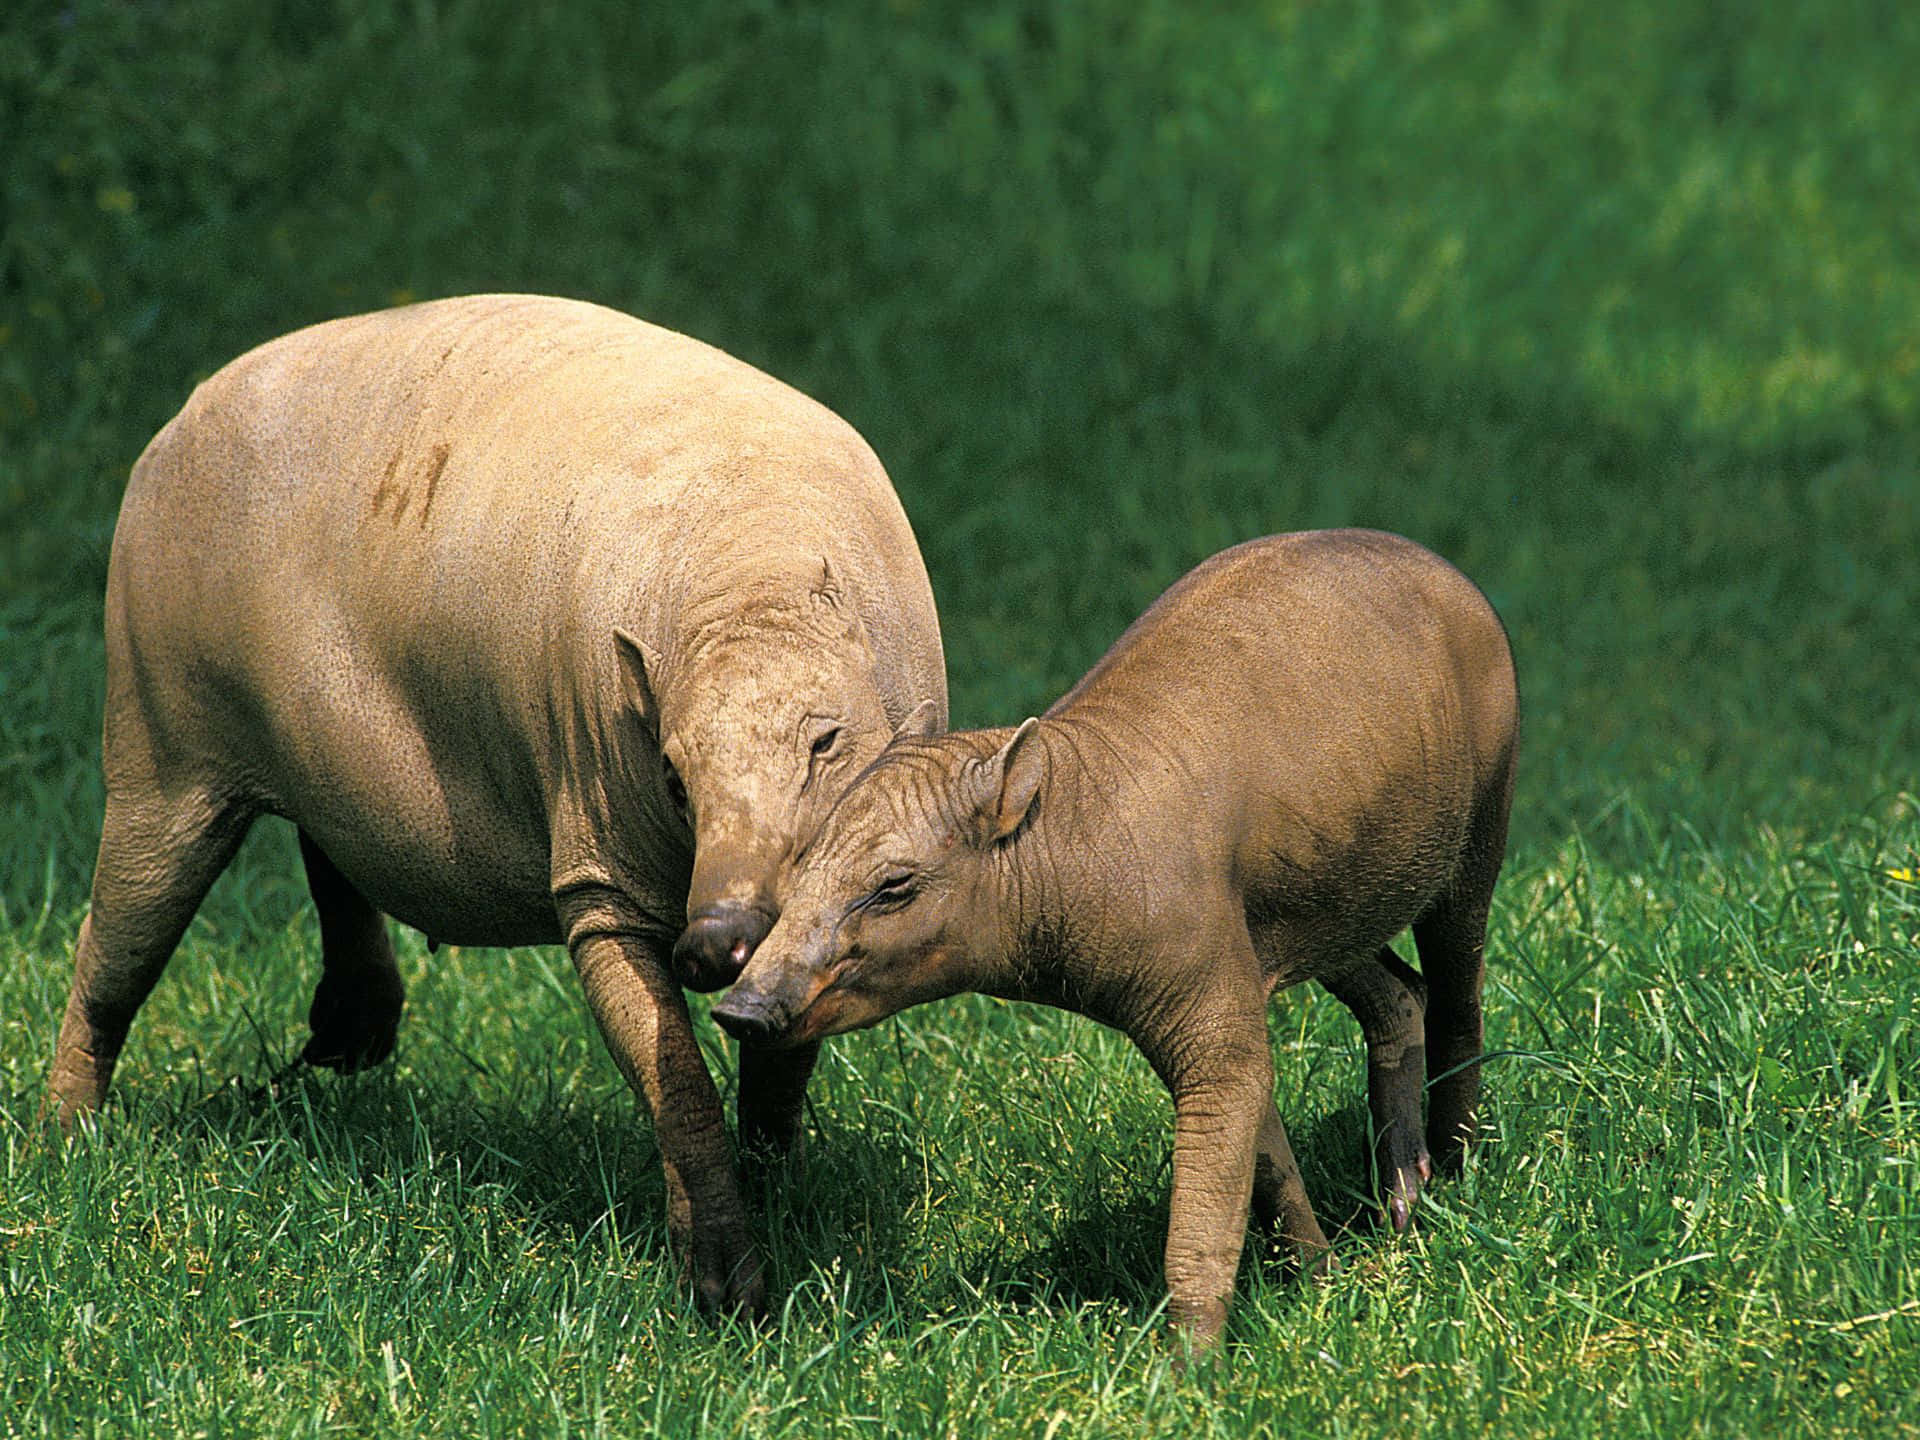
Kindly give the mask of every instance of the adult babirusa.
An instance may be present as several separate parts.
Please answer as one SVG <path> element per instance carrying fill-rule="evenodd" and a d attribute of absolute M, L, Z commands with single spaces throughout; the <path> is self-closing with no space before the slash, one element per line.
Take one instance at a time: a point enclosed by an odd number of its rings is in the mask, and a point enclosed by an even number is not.
<path fill-rule="evenodd" d="M 294 821 L 320 919 L 323 958 L 306 1058 L 348 1070 L 391 1051 L 403 997 L 385 914 L 443 941 L 494 946 L 565 942 L 612 1055 L 652 1112 L 667 1177 L 670 1227 L 706 1305 L 755 1309 L 765 1296 L 716 1091 L 697 1050 L 681 988 L 715 989 L 734 978 L 774 920 L 773 878 L 841 790 L 915 708 L 944 720 L 944 664 L 931 592 L 909 525 L 878 461 L 854 430 L 815 402 L 713 348 L 591 304 L 531 296 L 476 296 L 334 321 L 261 345 L 204 382 L 136 463 L 114 538 L 107 593 L 106 811 L 92 897 L 52 1071 L 51 1099 L 63 1123 L 101 1103 L 132 1021 L 209 887 L 261 813 Z M 742 1048 L 738 1120 L 747 1141 L 792 1145 L 814 1050 Z"/>
<path fill-rule="evenodd" d="M 1251 1213 L 1292 1240 L 1310 1268 L 1328 1252 L 1275 1105 L 1265 1006 L 1275 990 L 1313 978 L 1353 1010 L 1364 1033 L 1379 1176 L 1392 1225 L 1402 1229 L 1431 1170 L 1456 1168 L 1474 1128 L 1480 1081 L 1483 943 L 1490 898 L 1503 857 L 1516 746 L 1517 690 L 1506 633 L 1480 591 L 1440 558 L 1399 536 L 1348 530 L 1271 537 L 1224 551 L 1175 584 L 1047 715 L 1015 728 L 945 734 L 910 725 L 843 794 L 782 885 L 780 918 L 713 1015 L 743 1041 L 804 1047 L 921 1002 L 969 990 L 1076 1009 L 1128 1033 L 1172 1092 L 1176 1118 L 1166 1269 L 1173 1322 L 1200 1346 L 1220 1332 Z M 1388 944 L 1410 924 L 1423 968 L 1417 974 Z"/>

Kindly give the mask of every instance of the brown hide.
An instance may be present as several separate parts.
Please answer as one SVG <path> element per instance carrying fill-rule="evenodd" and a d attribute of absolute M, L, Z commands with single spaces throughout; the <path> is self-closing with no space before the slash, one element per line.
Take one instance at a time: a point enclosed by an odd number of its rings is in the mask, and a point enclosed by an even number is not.
<path fill-rule="evenodd" d="M 1264 1006 L 1276 988 L 1317 979 L 1356 1013 L 1368 1041 L 1370 1102 L 1389 1217 L 1402 1229 L 1431 1165 L 1455 1166 L 1474 1124 L 1481 1045 L 1480 997 L 1486 909 L 1504 851 L 1518 703 L 1507 637 L 1484 597 L 1451 566 L 1409 541 L 1376 532 L 1331 530 L 1257 540 L 1215 556 L 1172 587 L 1047 716 L 1014 729 L 900 738 L 842 797 L 783 886 L 781 918 L 714 1015 L 734 1033 L 769 1043 L 805 1043 L 966 988 L 1069 1007 L 1125 1030 L 1173 1091 L 1177 1115 L 1167 1269 L 1173 1317 L 1191 1339 L 1207 1344 L 1223 1322 L 1250 1205 L 1318 1266 L 1327 1251 L 1274 1105 Z M 1424 974 L 1402 963 L 1387 942 L 1412 925 Z M 1431 1114 L 1422 1128 L 1422 1090 L 1431 1074 Z"/>
<path fill-rule="evenodd" d="M 339 320 L 261 345 L 205 381 L 135 465 L 115 535 L 107 594 L 106 816 L 94 892 L 54 1068 L 51 1095 L 64 1121 L 100 1102 L 130 1021 L 200 900 L 256 814 L 277 813 L 297 823 L 321 917 L 324 964 L 308 1058 L 352 1067 L 390 1050 L 401 994 L 381 912 L 444 940 L 484 945 L 568 943 L 615 1059 L 653 1109 L 668 1173 L 671 1221 L 708 1303 L 754 1305 L 760 1286 L 718 1109 L 674 978 L 706 988 L 729 980 L 772 918 L 772 877 L 841 789 L 918 704 L 945 713 L 944 663 L 930 588 L 909 526 L 879 462 L 854 430 L 818 404 L 714 348 L 594 305 L 533 296 L 472 296 Z M 788 1143 L 796 1127 L 810 1054 L 743 1057 L 742 1126 L 751 1138 Z M 691 915 L 712 922 L 693 936 L 670 975 L 672 948 Z"/>

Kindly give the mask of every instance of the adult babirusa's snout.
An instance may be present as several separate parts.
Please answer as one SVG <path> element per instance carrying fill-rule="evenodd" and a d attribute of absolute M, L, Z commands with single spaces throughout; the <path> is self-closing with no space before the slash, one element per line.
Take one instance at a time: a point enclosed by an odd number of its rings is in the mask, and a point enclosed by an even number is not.
<path fill-rule="evenodd" d="M 773 927 L 773 916 L 756 906 L 729 899 L 697 910 L 673 948 L 673 964 L 678 980 L 685 988 L 702 992 L 721 989 L 737 980 L 757 947 Z"/>

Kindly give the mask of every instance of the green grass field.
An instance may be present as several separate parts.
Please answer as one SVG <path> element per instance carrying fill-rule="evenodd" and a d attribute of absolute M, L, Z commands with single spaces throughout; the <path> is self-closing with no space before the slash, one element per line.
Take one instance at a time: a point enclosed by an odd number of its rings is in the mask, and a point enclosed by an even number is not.
<path fill-rule="evenodd" d="M 1920 379 L 1920 8 L 1896 3 L 1096 3 L 578 4 L 24 0 L 0 22 L 0 1434 L 549 1435 L 1753 1435 L 1920 1435 Z M 401 950 L 411 998 L 395 1064 L 349 1080 L 294 1070 L 319 951 L 289 829 L 263 823 L 202 912 L 137 1027 L 102 1125 L 61 1154 L 34 1127 L 99 822 L 100 593 L 117 497 L 132 458 L 198 379 L 254 342 L 328 315 L 480 288 L 592 297 L 711 339 L 827 401 L 873 441 L 917 526 L 944 618 L 957 724 L 1005 723 L 1046 705 L 1175 577 L 1212 550 L 1269 531 L 1359 522 L 1427 542 L 1480 581 L 1513 631 L 1526 712 L 1513 841 L 1489 936 L 1489 1132 L 1464 1178 L 1434 1188 L 1409 1239 L 1344 1230 L 1338 1279 L 1304 1287 L 1250 1246 L 1221 1364 L 1178 1378 L 1158 1325 L 1172 1113 L 1158 1082 L 1119 1038 L 1079 1018 L 974 999 L 928 1007 L 832 1045 L 815 1086 L 808 1174 L 753 1181 L 777 1301 L 760 1329 L 703 1324 L 673 1278 L 652 1135 L 599 1044 L 563 953 Z M 1274 1009 L 1278 1095 L 1323 1219 L 1354 1217 L 1368 1188 L 1358 1027 L 1324 994 L 1301 989 Z"/>

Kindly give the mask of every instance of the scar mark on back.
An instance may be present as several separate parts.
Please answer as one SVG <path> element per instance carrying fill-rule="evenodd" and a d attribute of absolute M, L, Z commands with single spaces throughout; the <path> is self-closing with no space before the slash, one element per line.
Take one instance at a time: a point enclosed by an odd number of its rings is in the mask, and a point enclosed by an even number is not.
<path fill-rule="evenodd" d="M 412 494 L 412 483 L 401 484 L 397 479 L 405 451 L 404 445 L 392 455 L 373 494 L 371 510 L 376 515 L 387 513 L 391 523 L 397 527 L 407 512 Z M 424 481 L 424 495 L 418 518 L 421 527 L 427 524 L 439 481 L 450 456 L 450 446 L 445 442 L 432 445 L 418 477 Z M 386 508 L 391 498 L 392 506 L 389 514 Z"/>
<path fill-rule="evenodd" d="M 387 497 L 395 492 L 394 479 L 401 457 L 401 451 L 397 448 L 389 460 L 379 484 L 374 493 L 372 503 L 372 512 L 376 515 L 380 514 Z M 400 503 L 404 505 L 405 493 L 401 492 Z"/>
<path fill-rule="evenodd" d="M 425 528 L 434 497 L 436 486 L 449 457 L 449 446 L 445 443 L 439 443 L 432 447 L 425 477 L 425 494 L 419 518 L 420 527 Z"/>

